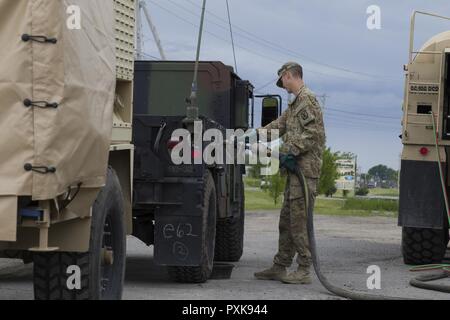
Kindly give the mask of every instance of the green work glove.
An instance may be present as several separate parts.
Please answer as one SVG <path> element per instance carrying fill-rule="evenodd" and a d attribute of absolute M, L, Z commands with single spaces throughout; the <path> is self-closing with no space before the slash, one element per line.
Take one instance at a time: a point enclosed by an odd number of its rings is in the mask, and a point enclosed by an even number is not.
<path fill-rule="evenodd" d="M 280 154 L 280 167 L 283 168 L 287 169 L 289 172 L 294 173 L 295 173 L 297 165 L 297 161 L 295 156 L 293 154 L 289 153 L 287 154 Z"/>

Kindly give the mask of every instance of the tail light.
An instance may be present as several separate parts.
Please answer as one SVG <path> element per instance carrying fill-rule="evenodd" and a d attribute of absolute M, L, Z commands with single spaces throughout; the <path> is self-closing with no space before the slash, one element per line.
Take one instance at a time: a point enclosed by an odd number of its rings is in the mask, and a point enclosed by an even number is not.
<path fill-rule="evenodd" d="M 173 138 L 167 141 L 167 148 L 170 154 L 172 153 L 173 149 L 183 141 L 182 139 Z M 195 159 L 202 158 L 203 154 L 202 149 L 192 146 L 191 153 L 192 160 L 193 159 Z M 181 156 L 183 156 L 183 150 L 180 150 Z"/>
<path fill-rule="evenodd" d="M 176 139 L 172 138 L 173 139 L 168 140 L 167 145 L 167 147 L 169 151 L 170 153 L 181 141 L 180 139 Z"/>
<path fill-rule="evenodd" d="M 425 147 L 422 147 L 419 151 L 422 156 L 424 156 L 428 155 L 429 151 L 429 149 Z"/>
<path fill-rule="evenodd" d="M 196 148 L 192 148 L 192 158 L 195 159 L 202 158 L 202 150 Z"/>

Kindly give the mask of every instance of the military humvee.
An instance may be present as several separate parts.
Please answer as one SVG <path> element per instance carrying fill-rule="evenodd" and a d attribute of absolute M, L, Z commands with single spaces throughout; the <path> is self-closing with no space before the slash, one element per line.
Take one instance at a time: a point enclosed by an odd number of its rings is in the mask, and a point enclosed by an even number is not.
<path fill-rule="evenodd" d="M 186 106 L 185 100 L 189 96 L 194 70 L 194 62 L 172 61 L 137 61 L 135 67 L 134 120 L 133 142 L 136 148 L 134 165 L 133 222 L 133 234 L 148 245 L 154 245 L 154 260 L 158 264 L 167 266 L 171 279 L 181 282 L 204 282 L 210 277 L 214 260 L 231 262 L 240 260 L 243 252 L 244 222 L 244 187 L 242 178 L 245 171 L 245 165 L 236 161 L 210 164 L 203 161 L 186 164 L 174 164 L 171 154 L 173 150 L 180 141 L 173 139 L 173 132 L 178 129 L 185 128 Z M 200 62 L 198 80 L 200 122 L 202 126 L 201 134 L 210 129 L 219 130 L 225 138 L 227 129 L 242 129 L 242 133 L 250 127 L 250 108 L 253 104 L 253 87 L 250 82 L 241 80 L 231 69 L 220 62 Z M 192 148 L 192 156 L 201 158 L 208 143 L 203 141 L 199 149 Z"/>

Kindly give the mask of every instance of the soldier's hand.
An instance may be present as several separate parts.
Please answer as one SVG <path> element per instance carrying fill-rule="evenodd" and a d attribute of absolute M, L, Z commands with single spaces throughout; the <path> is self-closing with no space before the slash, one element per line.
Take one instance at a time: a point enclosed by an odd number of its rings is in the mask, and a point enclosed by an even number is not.
<path fill-rule="evenodd" d="M 290 172 L 295 173 L 297 165 L 297 161 L 295 156 L 293 154 L 289 153 L 287 154 L 280 154 L 280 167 L 287 169 Z"/>

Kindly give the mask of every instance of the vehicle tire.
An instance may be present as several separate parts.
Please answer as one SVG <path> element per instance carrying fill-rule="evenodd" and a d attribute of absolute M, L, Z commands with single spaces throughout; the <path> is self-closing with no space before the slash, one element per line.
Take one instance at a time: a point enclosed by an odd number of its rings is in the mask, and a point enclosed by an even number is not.
<path fill-rule="evenodd" d="M 445 236 L 445 240 L 444 242 L 446 247 L 448 247 L 450 238 L 449 232 L 447 229 L 447 231 L 444 236 Z"/>
<path fill-rule="evenodd" d="M 240 260 L 243 254 L 244 240 L 245 209 L 245 199 L 244 188 L 240 187 L 240 202 L 238 208 L 239 212 L 238 216 L 219 220 L 217 224 L 215 259 L 216 261 L 231 262 L 236 262 Z"/>
<path fill-rule="evenodd" d="M 169 266 L 168 271 L 170 278 L 174 281 L 182 283 L 205 283 L 210 277 L 212 272 L 215 246 L 216 224 L 216 214 L 217 210 L 216 191 L 214 180 L 208 169 L 204 176 L 204 198 L 204 202 L 202 206 L 203 216 L 202 249 L 202 261 L 200 266 Z"/>
<path fill-rule="evenodd" d="M 426 264 L 441 263 L 445 255 L 448 241 L 448 229 L 445 228 L 441 230 L 436 229 L 420 228 L 403 227 L 402 234 L 402 251 L 404 263 L 410 265 L 421 265 Z"/>
<path fill-rule="evenodd" d="M 34 294 L 36 300 L 118 300 L 122 297 L 126 260 L 126 233 L 124 219 L 124 199 L 119 180 L 113 169 L 109 168 L 105 187 L 101 190 L 92 207 L 92 217 L 90 241 L 90 251 L 85 253 L 61 252 L 37 253 L 33 254 L 34 266 Z M 74 273 L 69 271 L 69 266 L 78 266 L 81 275 L 80 288 L 69 289 L 68 285 L 74 279 L 69 279 Z"/>

